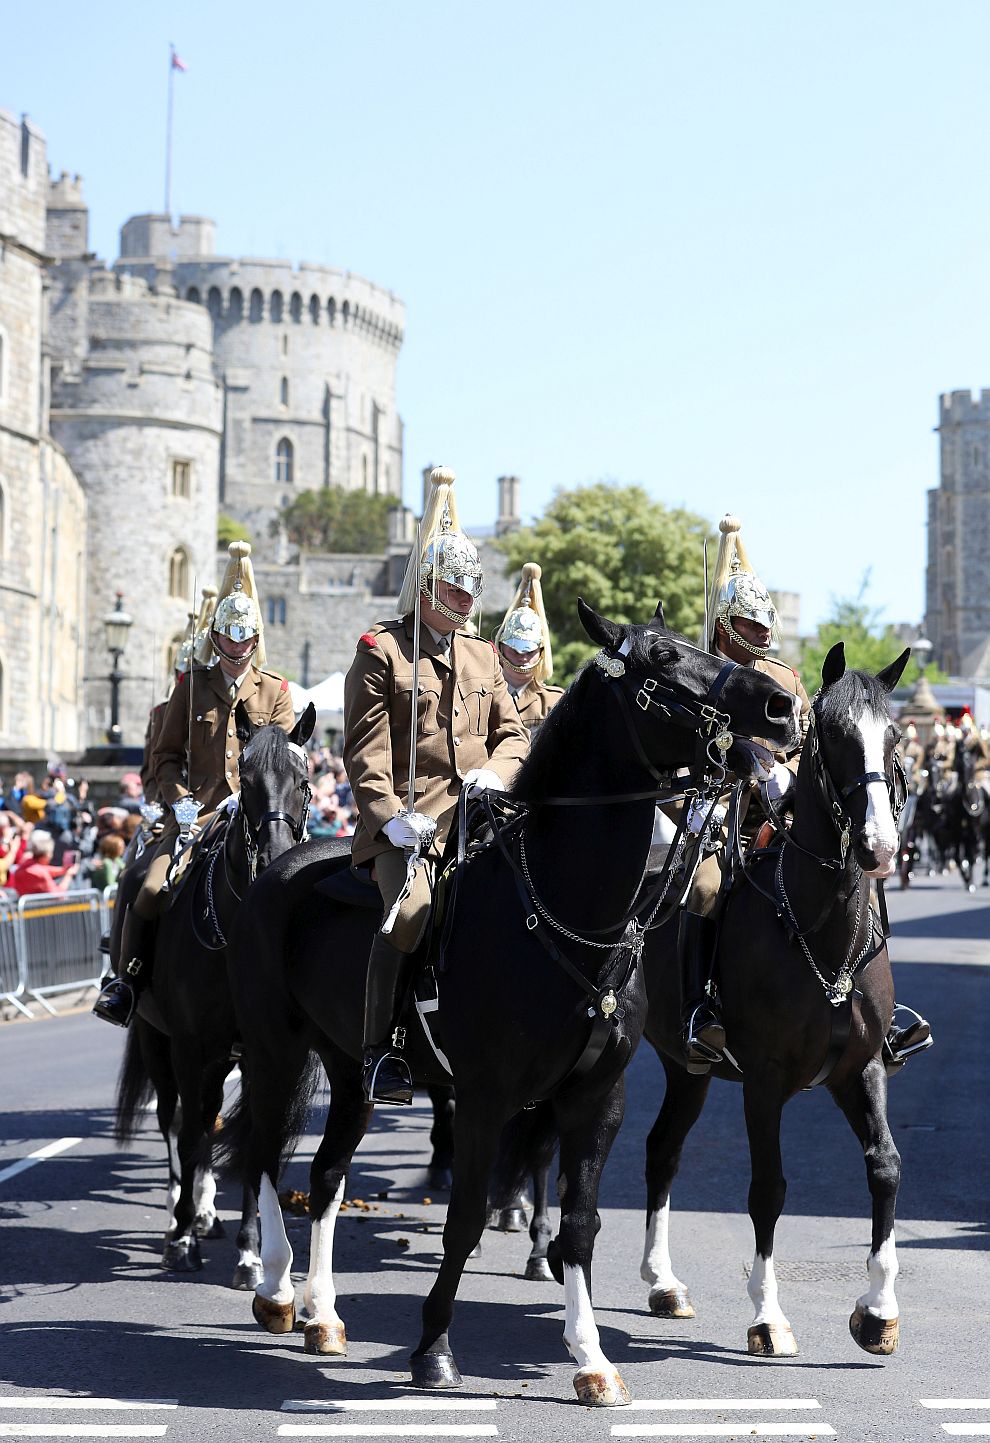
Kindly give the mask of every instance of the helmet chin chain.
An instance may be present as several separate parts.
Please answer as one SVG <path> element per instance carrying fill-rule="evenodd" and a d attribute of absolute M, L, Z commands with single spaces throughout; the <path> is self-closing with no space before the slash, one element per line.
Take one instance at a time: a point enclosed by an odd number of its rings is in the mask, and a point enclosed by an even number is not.
<path fill-rule="evenodd" d="M 470 618 L 470 612 L 466 615 L 455 611 L 444 604 L 438 597 L 434 596 L 429 588 L 425 586 L 422 589 L 422 595 L 439 614 L 452 621 L 459 628 L 465 626 Z"/>
<path fill-rule="evenodd" d="M 211 642 L 215 653 L 218 658 L 232 662 L 241 662 L 254 656 L 261 638 L 257 635 L 253 638 L 254 644 L 249 652 L 240 657 L 233 657 L 224 652 L 218 643 L 216 633 L 211 632 Z"/>
<path fill-rule="evenodd" d="M 738 633 L 732 624 L 731 614 L 727 614 L 720 619 L 727 634 L 731 641 L 758 659 L 765 659 L 769 651 L 769 646 L 759 647 L 749 642 Z"/>
<path fill-rule="evenodd" d="M 542 655 L 542 651 L 538 651 L 535 655 L 532 661 L 524 662 L 510 661 L 505 655 L 500 642 L 499 647 L 500 655 L 505 664 L 515 671 L 524 674 L 533 672 L 539 664 Z"/>

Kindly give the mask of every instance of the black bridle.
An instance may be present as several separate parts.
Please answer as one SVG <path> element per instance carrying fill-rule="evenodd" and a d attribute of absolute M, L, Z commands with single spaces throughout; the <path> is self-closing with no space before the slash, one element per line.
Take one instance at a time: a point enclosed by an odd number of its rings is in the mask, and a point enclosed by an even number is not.
<path fill-rule="evenodd" d="M 252 823 L 242 802 L 239 803 L 245 848 L 248 860 L 250 878 L 253 882 L 256 875 L 257 860 L 261 844 L 261 833 L 264 828 L 279 823 L 283 823 L 289 826 L 295 843 L 301 843 L 305 838 L 312 788 L 307 778 L 302 788 L 303 804 L 297 817 L 283 809 L 273 810 L 264 813 L 256 822 Z"/>

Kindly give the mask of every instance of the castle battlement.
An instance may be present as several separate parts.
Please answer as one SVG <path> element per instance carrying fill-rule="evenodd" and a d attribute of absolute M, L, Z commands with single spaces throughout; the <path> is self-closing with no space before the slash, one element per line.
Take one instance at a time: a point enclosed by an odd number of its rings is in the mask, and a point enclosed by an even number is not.
<path fill-rule="evenodd" d="M 47 197 L 48 175 L 45 138 L 43 132 L 26 116 L 19 120 L 8 111 L 0 109 L 0 233 L 39 253 L 43 253 L 45 244 L 45 205 Z"/>
<path fill-rule="evenodd" d="M 990 390 L 959 390 L 940 395 L 940 426 L 974 423 L 985 423 L 990 421 Z"/>

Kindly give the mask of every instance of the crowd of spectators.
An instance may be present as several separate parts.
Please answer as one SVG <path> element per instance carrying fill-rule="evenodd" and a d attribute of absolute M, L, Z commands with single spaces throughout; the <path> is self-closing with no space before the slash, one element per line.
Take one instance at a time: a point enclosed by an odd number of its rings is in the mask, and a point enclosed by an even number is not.
<path fill-rule="evenodd" d="M 64 769 L 55 765 L 39 787 L 31 773 L 19 772 L 9 785 L 0 778 L 0 885 L 20 896 L 94 887 L 102 890 L 115 882 L 122 867 L 125 847 L 140 825 L 141 783 L 136 773 L 126 773 L 120 780 L 120 796 L 114 805 L 97 808 L 90 803 L 88 782 L 67 777 Z"/>
<path fill-rule="evenodd" d="M 139 808 L 143 799 L 140 777 L 131 771 L 120 778 L 119 795 L 113 805 L 96 808 L 90 803 L 88 782 L 68 778 L 63 767 L 53 766 L 39 787 L 31 774 L 20 771 L 9 785 L 0 777 L 0 888 L 12 889 L 19 895 L 95 887 L 101 891 L 117 882 L 127 844 L 141 823 Z M 312 794 L 307 825 L 312 837 L 346 837 L 354 834 L 357 812 L 341 757 L 327 746 L 310 750 Z"/>

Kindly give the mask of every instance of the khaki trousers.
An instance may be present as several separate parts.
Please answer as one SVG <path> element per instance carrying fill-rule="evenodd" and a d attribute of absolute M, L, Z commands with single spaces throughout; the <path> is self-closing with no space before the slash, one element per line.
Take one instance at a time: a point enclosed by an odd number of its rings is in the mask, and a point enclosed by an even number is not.
<path fill-rule="evenodd" d="M 428 921 L 435 878 L 435 858 L 429 856 L 424 865 L 417 869 L 410 894 L 402 903 L 390 934 L 386 939 L 397 951 L 407 954 L 414 952 L 422 939 Z M 399 849 L 391 847 L 374 858 L 375 877 L 383 900 L 385 915 L 390 911 L 405 882 L 407 868 L 405 854 Z"/>

